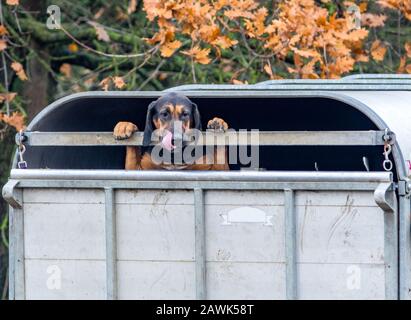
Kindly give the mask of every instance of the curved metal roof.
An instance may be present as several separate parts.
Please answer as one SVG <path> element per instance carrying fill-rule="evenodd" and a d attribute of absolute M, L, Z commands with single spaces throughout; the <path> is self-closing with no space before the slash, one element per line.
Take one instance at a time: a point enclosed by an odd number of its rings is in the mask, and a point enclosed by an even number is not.
<path fill-rule="evenodd" d="M 313 98 L 324 98 L 339 101 L 358 110 L 367 117 L 381 130 L 388 128 L 396 134 L 397 140 L 393 148 L 393 154 L 399 178 L 403 179 L 409 175 L 407 160 L 411 160 L 411 76 L 386 75 L 366 76 L 352 76 L 339 80 L 291 80 L 269 81 L 253 85 L 191 85 L 172 88 L 166 91 L 178 90 L 183 91 L 188 96 L 194 98 L 219 98 L 223 99 L 236 98 L 292 98 L 296 99 Z M 112 99 L 121 98 L 155 98 L 163 94 L 162 92 L 102 92 L 87 92 L 74 94 L 60 99 L 51 104 L 38 114 L 28 126 L 28 130 L 38 130 L 37 127 L 51 115 L 69 104 L 96 98 Z"/>

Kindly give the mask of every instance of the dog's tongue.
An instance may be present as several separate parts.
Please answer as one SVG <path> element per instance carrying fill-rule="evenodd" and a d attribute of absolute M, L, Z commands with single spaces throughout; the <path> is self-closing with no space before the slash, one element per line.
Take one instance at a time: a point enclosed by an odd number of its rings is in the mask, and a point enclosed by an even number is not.
<path fill-rule="evenodd" d="M 169 151 L 176 148 L 177 147 L 172 144 L 173 133 L 169 132 L 163 137 L 162 141 L 162 145 Z"/>

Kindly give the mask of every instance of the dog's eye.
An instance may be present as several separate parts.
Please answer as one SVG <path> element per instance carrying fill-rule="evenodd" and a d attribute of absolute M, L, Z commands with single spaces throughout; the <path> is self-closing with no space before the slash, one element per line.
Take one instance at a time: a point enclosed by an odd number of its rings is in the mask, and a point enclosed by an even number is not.
<path fill-rule="evenodd" d="M 189 115 L 189 113 L 185 111 L 185 112 L 182 113 L 182 117 L 188 117 Z"/>
<path fill-rule="evenodd" d="M 160 111 L 160 116 L 164 118 L 168 116 L 168 112 L 166 111 L 162 111 L 161 113 Z"/>

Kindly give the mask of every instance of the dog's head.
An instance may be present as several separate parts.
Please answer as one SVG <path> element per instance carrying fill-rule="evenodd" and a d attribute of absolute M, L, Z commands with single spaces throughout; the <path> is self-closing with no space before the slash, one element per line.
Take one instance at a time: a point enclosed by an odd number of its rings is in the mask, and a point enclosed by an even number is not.
<path fill-rule="evenodd" d="M 157 129 L 163 132 L 168 132 L 172 141 L 174 138 L 175 128 L 181 128 L 182 133 L 190 129 L 196 129 L 201 130 L 201 123 L 200 116 L 197 105 L 185 96 L 179 93 L 167 93 L 151 103 L 148 108 L 144 133 L 143 146 L 148 147 L 151 142 L 153 131 Z"/>

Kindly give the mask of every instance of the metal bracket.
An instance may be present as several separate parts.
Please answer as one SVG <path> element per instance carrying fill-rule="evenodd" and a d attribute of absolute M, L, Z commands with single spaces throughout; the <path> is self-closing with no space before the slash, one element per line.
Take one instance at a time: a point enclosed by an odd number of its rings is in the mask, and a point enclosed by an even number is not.
<path fill-rule="evenodd" d="M 387 128 L 386 127 L 383 137 L 382 137 L 384 142 L 388 142 L 388 144 L 393 145 L 396 143 L 396 137 L 395 133 Z"/>
<path fill-rule="evenodd" d="M 410 197 L 411 195 L 411 181 L 408 179 L 404 179 L 406 180 L 402 180 L 398 181 L 398 194 L 401 196 Z"/>
<path fill-rule="evenodd" d="M 394 190 L 391 188 L 393 187 L 393 183 L 380 183 L 374 192 L 374 198 L 379 207 L 381 207 L 384 211 L 385 212 L 394 213 L 395 211 L 395 197 L 394 192 L 389 192 Z"/>
<path fill-rule="evenodd" d="M 17 209 L 21 209 L 23 205 L 19 202 L 15 196 L 15 189 L 18 184 L 21 181 L 17 180 L 9 180 L 4 186 L 2 190 L 2 195 L 3 197 L 10 206 Z"/>
<path fill-rule="evenodd" d="M 26 134 L 24 133 L 26 132 L 20 132 L 16 133 L 15 137 L 15 141 L 16 145 L 20 145 L 20 144 L 28 141 L 28 138 Z"/>

